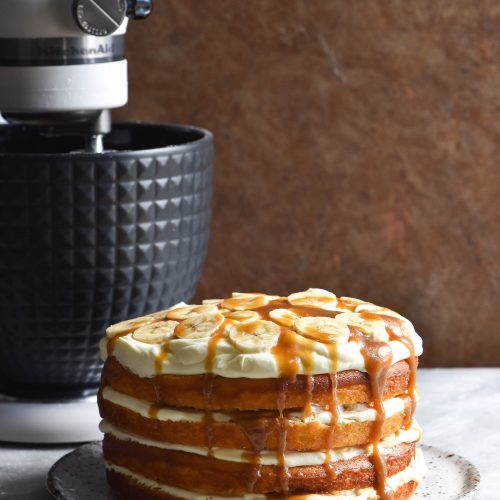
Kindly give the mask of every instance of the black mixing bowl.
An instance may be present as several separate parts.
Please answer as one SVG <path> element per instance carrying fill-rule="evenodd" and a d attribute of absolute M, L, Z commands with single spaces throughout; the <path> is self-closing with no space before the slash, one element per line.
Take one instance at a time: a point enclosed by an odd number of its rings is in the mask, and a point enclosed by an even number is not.
<path fill-rule="evenodd" d="M 46 397 L 76 396 L 94 390 L 99 382 L 101 365 L 97 345 L 109 324 L 160 309 L 192 297 L 199 279 L 206 253 L 210 225 L 213 165 L 213 142 L 211 132 L 186 126 L 132 123 L 116 125 L 105 140 L 105 153 L 72 152 L 82 147 L 78 138 L 45 137 L 26 127 L 0 125 L 0 393 Z"/>

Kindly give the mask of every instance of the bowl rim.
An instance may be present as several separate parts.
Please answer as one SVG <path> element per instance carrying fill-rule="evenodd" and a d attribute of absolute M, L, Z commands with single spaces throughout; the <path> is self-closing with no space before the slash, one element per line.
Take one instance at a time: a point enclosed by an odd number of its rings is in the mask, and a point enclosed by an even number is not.
<path fill-rule="evenodd" d="M 190 141 L 178 144 L 152 148 L 133 150 L 111 150 L 100 153 L 80 151 L 72 152 L 50 153 L 22 153 L 0 152 L 0 159 L 20 158 L 39 159 L 47 160 L 50 159 L 92 159 L 101 160 L 141 157 L 149 155 L 154 156 L 159 156 L 163 154 L 171 154 L 182 153 L 202 149 L 213 144 L 213 133 L 207 129 L 200 127 L 189 125 L 166 122 L 123 121 L 112 124 L 114 129 L 130 127 L 145 128 L 149 127 L 160 128 L 176 132 L 193 132 L 201 134 L 200 138 Z M 22 125 L 0 124 L 0 132 L 2 127 L 11 127 L 22 128 L 26 126 Z"/>

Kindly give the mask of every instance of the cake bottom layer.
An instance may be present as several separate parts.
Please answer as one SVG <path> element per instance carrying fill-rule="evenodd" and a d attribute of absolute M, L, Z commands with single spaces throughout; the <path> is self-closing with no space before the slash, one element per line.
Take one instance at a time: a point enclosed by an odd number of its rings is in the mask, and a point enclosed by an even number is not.
<path fill-rule="evenodd" d="M 245 494 L 237 496 L 220 496 L 191 491 L 159 483 L 120 466 L 107 464 L 107 478 L 110 485 L 119 500 L 134 500 L 138 498 L 142 500 L 172 500 L 177 499 L 200 500 L 252 500 L 275 499 L 284 498 L 277 495 Z M 388 479 L 388 484 L 394 492 L 394 500 L 407 500 L 413 495 L 419 483 L 424 477 L 426 470 L 421 450 L 417 449 L 414 457 L 408 467 Z M 285 497 L 290 500 L 374 500 L 378 499 L 376 491 L 370 487 L 319 494 L 298 494 Z"/>
<path fill-rule="evenodd" d="M 286 473 L 280 465 L 268 465 L 232 462 L 185 452 L 153 447 L 130 441 L 124 441 L 106 433 L 103 443 L 103 456 L 110 465 L 121 467 L 157 482 L 188 490 L 198 489 L 213 495 L 222 494 L 243 495 L 248 491 L 261 494 L 271 494 L 283 491 L 286 481 L 289 493 L 300 492 L 325 492 L 348 489 L 372 487 L 375 483 L 375 468 L 368 454 L 357 455 L 351 458 L 333 461 L 327 468 L 323 465 L 298 466 L 288 467 Z M 408 467 L 415 455 L 415 442 L 398 444 L 383 451 L 388 477 L 392 477 Z"/>

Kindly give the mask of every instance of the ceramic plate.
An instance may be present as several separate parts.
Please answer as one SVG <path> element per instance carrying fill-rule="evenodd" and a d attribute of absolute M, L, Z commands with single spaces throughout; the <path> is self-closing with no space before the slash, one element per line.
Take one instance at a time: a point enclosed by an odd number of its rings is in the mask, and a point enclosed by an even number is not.
<path fill-rule="evenodd" d="M 59 500 L 110 500 L 114 498 L 108 490 L 106 482 L 101 446 L 101 442 L 94 442 L 82 446 L 63 457 L 50 468 L 47 480 L 47 487 L 52 496 Z M 429 470 L 427 477 L 413 498 L 420 500 L 426 499 L 439 500 L 467 500 L 475 498 L 479 484 L 479 473 L 475 466 L 460 456 L 452 454 L 431 446 L 423 445 L 422 447 Z"/>
<path fill-rule="evenodd" d="M 434 499 L 445 500 L 469 500 L 475 498 L 479 489 L 480 475 L 476 467 L 466 459 L 458 455 L 452 454 L 434 446 L 422 445 L 425 461 L 428 468 L 428 472 L 423 482 L 422 482 L 412 500 Z"/>

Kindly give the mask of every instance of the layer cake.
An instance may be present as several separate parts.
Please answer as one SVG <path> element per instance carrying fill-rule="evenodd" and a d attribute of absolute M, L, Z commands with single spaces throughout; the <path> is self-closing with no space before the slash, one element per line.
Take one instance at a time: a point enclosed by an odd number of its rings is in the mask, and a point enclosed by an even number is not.
<path fill-rule="evenodd" d="M 100 346 L 105 363 L 98 397 L 104 435 L 103 449 L 109 484 L 119 499 L 256 499 L 273 498 L 359 500 L 410 498 L 426 471 L 422 456 L 416 445 L 422 434 L 413 417 L 417 401 L 416 370 L 423 343 L 408 320 L 390 309 L 348 297 L 337 297 L 327 290 L 311 289 L 284 297 L 257 293 L 234 293 L 231 298 L 208 300 L 199 305 L 176 304 L 172 308 L 110 326 Z"/>

